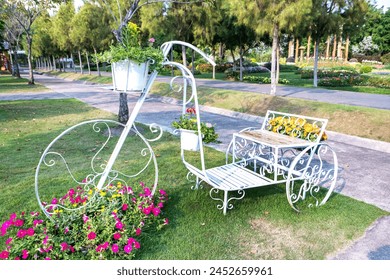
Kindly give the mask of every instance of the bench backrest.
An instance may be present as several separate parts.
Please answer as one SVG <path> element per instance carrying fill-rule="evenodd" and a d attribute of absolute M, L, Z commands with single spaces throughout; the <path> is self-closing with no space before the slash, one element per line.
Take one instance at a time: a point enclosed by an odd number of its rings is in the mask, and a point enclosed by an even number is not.
<path fill-rule="evenodd" d="M 263 123 L 261 129 L 266 130 L 285 135 L 302 139 L 313 142 L 319 142 L 327 139 L 325 132 L 325 128 L 327 124 L 328 120 L 324 119 L 309 117 L 300 115 L 290 114 L 282 112 L 272 111 L 268 110 Z"/>

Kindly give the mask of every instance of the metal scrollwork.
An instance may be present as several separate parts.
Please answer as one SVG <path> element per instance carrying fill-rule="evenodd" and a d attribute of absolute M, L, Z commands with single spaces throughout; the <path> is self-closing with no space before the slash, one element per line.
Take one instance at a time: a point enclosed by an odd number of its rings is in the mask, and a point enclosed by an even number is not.
<path fill-rule="evenodd" d="M 335 152 L 326 144 L 317 144 L 303 150 L 294 160 L 291 165 L 287 177 L 286 188 L 287 198 L 292 208 L 299 212 L 297 203 L 306 199 L 308 199 L 307 207 L 320 206 L 326 203 L 333 191 L 337 182 L 338 166 L 337 158 Z M 309 156 L 306 152 L 311 150 L 318 153 L 311 152 Z M 324 191 L 321 191 L 322 187 Z"/>

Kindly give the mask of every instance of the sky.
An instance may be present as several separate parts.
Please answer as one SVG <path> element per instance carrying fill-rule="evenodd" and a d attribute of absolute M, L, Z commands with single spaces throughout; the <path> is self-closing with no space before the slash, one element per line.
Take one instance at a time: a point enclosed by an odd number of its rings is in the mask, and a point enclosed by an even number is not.
<path fill-rule="evenodd" d="M 377 3 L 377 7 L 379 7 L 384 6 L 385 10 L 386 11 L 390 6 L 390 0 L 378 0 L 376 1 Z M 83 4 L 82 0 L 74 0 L 75 6 L 78 7 Z M 369 1 L 374 2 L 374 0 L 371 0 Z"/>

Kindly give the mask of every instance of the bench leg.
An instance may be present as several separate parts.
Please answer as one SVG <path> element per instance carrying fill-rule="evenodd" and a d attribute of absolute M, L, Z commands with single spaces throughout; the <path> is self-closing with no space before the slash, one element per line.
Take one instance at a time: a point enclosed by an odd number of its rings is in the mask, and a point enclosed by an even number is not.
<path fill-rule="evenodd" d="M 234 207 L 232 203 L 230 202 L 233 200 L 238 200 L 242 199 L 245 195 L 245 191 L 243 190 L 239 190 L 237 191 L 239 196 L 237 197 L 231 196 L 229 199 L 228 192 L 230 191 L 226 190 L 223 190 L 224 194 L 222 200 L 220 197 L 214 196 L 217 195 L 221 189 L 213 188 L 210 190 L 210 196 L 212 199 L 220 202 L 221 203 L 217 204 L 217 209 L 222 210 L 223 210 L 223 214 L 226 215 L 227 211 L 228 210 L 232 209 Z"/>

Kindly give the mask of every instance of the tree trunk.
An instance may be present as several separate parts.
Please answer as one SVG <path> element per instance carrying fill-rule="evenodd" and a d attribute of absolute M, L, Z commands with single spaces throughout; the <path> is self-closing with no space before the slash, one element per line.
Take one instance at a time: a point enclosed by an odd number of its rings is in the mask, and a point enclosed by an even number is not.
<path fill-rule="evenodd" d="M 328 59 L 329 57 L 330 43 L 330 36 L 327 37 L 327 42 L 326 53 L 325 58 Z"/>
<path fill-rule="evenodd" d="M 337 42 L 337 37 L 335 34 L 334 37 L 333 47 L 332 54 L 332 60 L 334 60 L 336 56 Z"/>
<path fill-rule="evenodd" d="M 272 95 L 276 95 L 276 82 L 277 84 L 276 77 L 276 64 L 275 66 L 276 58 L 276 52 L 277 48 L 278 40 L 279 27 L 277 23 L 274 23 L 273 28 L 272 44 L 271 71 L 271 89 L 270 94 Z"/>
<path fill-rule="evenodd" d="M 345 54 L 345 61 L 348 61 L 349 50 L 349 46 L 350 40 L 349 42 L 349 37 L 348 35 L 346 39 Z"/>
<path fill-rule="evenodd" d="M 67 72 L 66 71 L 65 67 L 66 68 L 65 62 L 66 58 L 63 58 L 62 60 L 62 64 L 63 72 Z"/>
<path fill-rule="evenodd" d="M 94 51 L 96 64 L 99 78 L 101 75 L 100 69 L 99 62 L 97 55 L 97 51 L 95 47 L 94 46 Z"/>
<path fill-rule="evenodd" d="M 187 61 L 186 54 L 186 50 L 185 46 L 182 46 L 182 56 L 183 64 L 186 68 L 187 66 Z"/>
<path fill-rule="evenodd" d="M 279 41 L 277 46 L 276 53 L 276 84 L 278 84 L 280 71 L 280 48 Z"/>
<path fill-rule="evenodd" d="M 231 48 L 231 53 L 233 61 L 233 71 L 237 71 L 236 70 L 235 58 L 233 50 Z"/>
<path fill-rule="evenodd" d="M 306 59 L 308 61 L 310 57 L 311 40 L 311 36 L 309 34 L 307 46 Z"/>
<path fill-rule="evenodd" d="M 240 67 L 239 80 L 242 81 L 243 81 L 243 49 L 241 43 L 240 46 L 240 51 L 239 49 L 240 57 L 239 59 Z"/>
<path fill-rule="evenodd" d="M 80 48 L 78 51 L 79 60 L 80 72 L 82 74 L 83 74 L 83 70 L 82 59 Z"/>
<path fill-rule="evenodd" d="M 10 47 L 10 56 L 11 70 L 10 68 L 11 72 L 11 75 L 14 76 L 15 76 L 15 69 L 13 55 L 13 49 L 14 48 Z"/>
<path fill-rule="evenodd" d="M 129 113 L 127 99 L 127 93 L 125 92 L 120 92 L 119 99 L 119 105 L 118 120 L 120 123 L 125 124 L 127 123 L 129 117 Z"/>
<path fill-rule="evenodd" d="M 73 71 L 74 72 L 76 73 L 76 69 L 74 61 L 73 52 L 71 52 L 71 59 L 72 63 L 71 61 L 72 65 Z"/>
<path fill-rule="evenodd" d="M 88 70 L 89 75 L 91 75 L 90 63 L 89 62 L 88 51 L 86 51 L 86 58 L 87 62 Z"/>
<path fill-rule="evenodd" d="M 318 64 L 319 46 L 320 39 L 318 38 L 316 39 L 315 50 L 315 55 L 314 64 L 313 75 L 314 77 L 313 82 L 313 86 L 316 87 L 318 86 L 318 80 L 317 82 L 318 76 L 317 78 Z"/>
<path fill-rule="evenodd" d="M 57 67 L 56 69 L 56 62 L 54 54 L 53 56 L 52 54 L 53 64 L 54 69 L 52 69 L 56 71 Z"/>
<path fill-rule="evenodd" d="M 338 60 L 342 58 L 341 48 L 342 46 L 342 41 L 341 36 L 340 38 L 337 45 L 337 58 Z"/>
<path fill-rule="evenodd" d="M 31 36 L 27 33 L 27 41 L 28 55 L 27 59 L 28 57 L 29 74 L 29 81 L 28 83 L 32 85 L 34 84 L 34 78 L 32 62 L 32 40 Z"/>
<path fill-rule="evenodd" d="M 294 62 L 296 63 L 298 62 L 299 52 L 299 40 L 297 37 L 296 42 L 295 53 Z"/>

